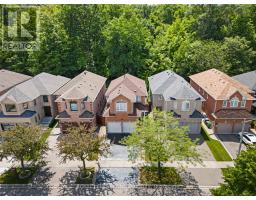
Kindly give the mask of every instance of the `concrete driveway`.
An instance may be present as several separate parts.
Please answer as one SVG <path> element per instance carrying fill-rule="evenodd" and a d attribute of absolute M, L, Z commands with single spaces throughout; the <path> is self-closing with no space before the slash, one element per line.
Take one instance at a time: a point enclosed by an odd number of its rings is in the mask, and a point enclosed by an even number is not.
<path fill-rule="evenodd" d="M 216 134 L 216 135 L 221 141 L 226 148 L 232 156 L 234 160 L 237 156 L 237 155 L 239 147 L 239 135 L 237 134 Z M 242 150 L 246 150 L 246 147 L 244 143 L 242 143 L 242 148 L 241 148 Z"/>
<path fill-rule="evenodd" d="M 198 140 L 197 141 L 197 149 L 201 155 L 202 159 L 205 161 L 215 161 L 215 159 L 210 150 L 207 144 L 204 140 L 201 134 L 189 134 L 190 139 L 194 141 Z"/>

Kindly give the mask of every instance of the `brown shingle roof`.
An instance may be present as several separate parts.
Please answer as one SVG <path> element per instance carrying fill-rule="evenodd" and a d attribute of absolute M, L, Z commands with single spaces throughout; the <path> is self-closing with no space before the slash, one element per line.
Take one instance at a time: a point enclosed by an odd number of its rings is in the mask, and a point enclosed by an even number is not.
<path fill-rule="evenodd" d="M 250 94 L 254 93 L 248 87 L 233 79 L 224 73 L 216 69 L 211 69 L 197 74 L 195 74 L 189 77 L 191 80 L 197 84 L 210 95 L 215 99 L 227 99 L 236 92 L 238 91 L 240 93 L 248 99 L 253 99 L 253 98 Z"/>
<path fill-rule="evenodd" d="M 87 97 L 90 101 L 94 101 L 100 91 L 104 85 L 106 80 L 106 78 L 88 71 L 85 71 L 75 77 L 62 87 L 54 93 L 54 95 L 61 96 L 55 101 L 61 101 L 62 98 L 67 99 L 81 99 Z"/>
<path fill-rule="evenodd" d="M 31 78 L 30 76 L 14 72 L 2 69 L 0 69 L 0 92 L 3 91 L 4 91 L 14 86 L 27 80 Z"/>
<path fill-rule="evenodd" d="M 147 92 L 145 81 L 129 74 L 126 74 L 112 81 L 111 82 L 106 93 L 106 95 L 110 100 L 121 94 L 134 101 L 136 96 L 146 96 L 148 95 Z"/>

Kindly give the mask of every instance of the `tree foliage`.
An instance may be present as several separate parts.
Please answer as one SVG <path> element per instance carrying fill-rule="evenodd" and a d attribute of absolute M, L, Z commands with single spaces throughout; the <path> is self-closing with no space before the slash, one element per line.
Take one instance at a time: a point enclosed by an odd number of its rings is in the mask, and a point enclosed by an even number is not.
<path fill-rule="evenodd" d="M 103 137 L 99 137 L 94 129 L 87 129 L 86 130 L 84 126 L 81 126 L 77 127 L 73 127 L 69 129 L 67 134 L 62 136 L 62 137 L 58 143 L 58 147 L 60 156 L 62 156 L 62 161 L 65 162 L 68 160 L 73 160 L 77 159 L 82 161 L 83 163 L 83 168 L 85 172 L 86 170 L 86 166 L 85 161 L 91 159 L 96 156 L 97 159 L 98 155 L 102 155 L 108 152 L 109 146 L 105 141 Z"/>
<path fill-rule="evenodd" d="M 43 155 L 48 149 L 48 144 L 44 142 L 43 144 L 40 139 L 42 134 L 42 132 L 40 128 L 35 126 L 15 126 L 15 127 L 7 131 L 0 132 L 3 139 L 3 141 L 0 146 L 0 157 L 10 157 L 14 160 L 20 161 L 22 169 L 25 169 L 24 161 L 34 161 L 38 159 L 38 154 Z"/>
<path fill-rule="evenodd" d="M 248 147 L 247 151 L 242 151 L 235 161 L 235 164 L 233 168 L 228 168 L 224 170 L 223 169 L 224 178 L 224 182 L 225 183 L 221 184 L 219 188 L 213 189 L 211 190 L 214 195 L 219 196 L 255 196 L 256 194 L 256 189 L 255 185 L 256 181 L 256 164 L 255 166 L 256 160 L 256 145 Z"/>
<path fill-rule="evenodd" d="M 127 72 L 144 79 L 164 69 L 172 69 L 186 78 L 192 74 L 209 68 L 216 67 L 231 75 L 235 75 L 255 69 L 256 33 L 256 5 L 251 5 L 40 5 L 40 50 L 28 52 L 13 52 L 0 50 L 0 67 L 32 75 L 45 71 L 50 73 L 73 77 L 85 69 L 113 79 Z"/>
<path fill-rule="evenodd" d="M 200 156 L 196 149 L 196 145 L 188 136 L 188 127 L 184 126 L 180 126 L 178 121 L 171 112 L 157 111 L 159 110 L 154 109 L 151 114 L 147 116 L 142 119 L 137 121 L 136 126 L 136 130 L 130 135 L 127 138 L 123 139 L 122 143 L 128 146 L 129 159 L 134 161 L 137 159 L 143 159 L 152 163 L 154 162 L 158 163 L 158 169 L 160 173 L 161 162 L 172 162 L 176 160 L 184 160 L 188 162 L 200 162 Z"/>

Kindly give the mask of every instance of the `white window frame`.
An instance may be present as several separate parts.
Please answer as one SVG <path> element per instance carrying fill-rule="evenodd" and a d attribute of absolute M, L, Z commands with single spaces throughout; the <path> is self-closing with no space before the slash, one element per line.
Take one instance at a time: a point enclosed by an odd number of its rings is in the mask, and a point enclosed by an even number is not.
<path fill-rule="evenodd" d="M 159 100 L 162 100 L 163 99 L 162 95 L 159 95 Z"/>
<path fill-rule="evenodd" d="M 127 112 L 127 102 L 119 101 L 117 102 L 116 103 L 116 111 L 119 112 Z"/>
<path fill-rule="evenodd" d="M 184 111 L 189 111 L 190 109 L 190 102 L 186 100 L 187 101 L 183 101 L 182 103 L 182 107 L 181 110 Z M 188 104 L 188 109 L 187 107 Z"/>
<path fill-rule="evenodd" d="M 78 105 L 76 101 L 72 101 L 68 104 L 70 104 L 70 111 L 75 112 L 79 111 L 78 110 Z M 73 105 L 71 104 L 76 105 L 76 109 L 72 109 L 75 108 L 71 106 Z"/>
<path fill-rule="evenodd" d="M 238 106 L 239 100 L 235 97 L 236 98 L 232 98 L 230 101 L 230 107 L 233 108 L 237 108 Z M 236 106 L 234 106 L 234 102 L 236 102 Z"/>
<path fill-rule="evenodd" d="M 245 108 L 246 106 L 246 99 L 244 99 L 240 102 L 241 104 L 241 108 Z"/>
<path fill-rule="evenodd" d="M 223 102 L 222 107 L 225 108 L 226 108 L 228 104 L 228 100 L 223 100 Z"/>
<path fill-rule="evenodd" d="M 136 96 L 136 102 L 139 103 L 141 102 L 141 96 Z"/>

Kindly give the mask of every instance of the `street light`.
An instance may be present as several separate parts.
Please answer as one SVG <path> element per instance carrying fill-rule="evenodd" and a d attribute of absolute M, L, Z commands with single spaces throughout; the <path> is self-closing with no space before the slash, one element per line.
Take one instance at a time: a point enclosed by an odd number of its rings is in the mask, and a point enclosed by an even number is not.
<path fill-rule="evenodd" d="M 239 134 L 240 138 L 239 148 L 238 151 L 238 155 L 239 155 L 241 151 L 242 142 L 243 132 L 244 134 L 245 123 L 253 121 L 254 120 L 247 120 L 247 122 L 244 118 L 242 126 L 242 130 Z"/>

